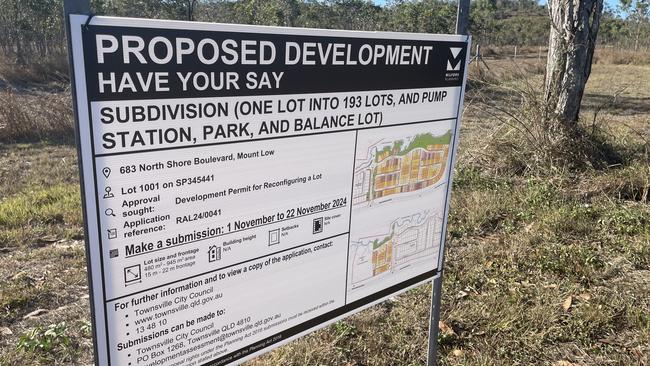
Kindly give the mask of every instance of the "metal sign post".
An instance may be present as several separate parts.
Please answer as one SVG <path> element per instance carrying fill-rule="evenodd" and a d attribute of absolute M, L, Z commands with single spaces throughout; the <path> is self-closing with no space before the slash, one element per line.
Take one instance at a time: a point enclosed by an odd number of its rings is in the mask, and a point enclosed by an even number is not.
<path fill-rule="evenodd" d="M 90 0 L 63 0 L 63 12 L 66 35 L 69 66 L 69 77 L 70 79 L 75 127 L 75 139 L 77 146 L 77 151 L 80 151 L 79 120 L 80 122 L 77 103 L 77 91 L 75 81 L 75 72 L 73 64 L 71 37 L 71 28 L 69 18 L 71 14 L 90 14 Z M 84 176 L 80 169 L 79 174 L 83 217 L 87 217 L 86 209 Z M 97 335 L 96 327 L 92 327 L 93 337 L 93 351 L 94 364 L 99 365 L 97 342 L 96 343 Z M 87 254 L 89 247 L 88 226 L 86 220 L 84 220 L 84 242 Z M 93 283 L 90 272 L 87 272 L 88 285 L 90 294 L 93 294 Z M 90 298 L 91 317 L 94 318 L 95 308 L 94 302 Z M 83 158 L 82 154 L 77 154 L 78 166 L 83 166 Z M 86 266 L 88 267 L 90 263 L 90 258 L 86 255 Z"/>
<path fill-rule="evenodd" d="M 444 249 L 441 253 L 440 267 L 441 269 L 438 276 L 434 278 L 432 285 L 432 294 L 430 320 L 429 333 L 428 349 L 427 366 L 437 366 L 438 339 L 441 303 L 442 281 L 444 273 Z M 456 30 L 456 34 L 468 35 L 469 25 L 470 0 L 459 0 L 457 13 Z M 452 185 L 453 172 L 451 172 L 448 184 Z M 449 204 L 449 198 L 448 196 L 446 211 L 448 216 Z M 459 107 L 459 121 L 462 108 L 462 101 Z M 452 167 L 455 166 L 455 155 L 452 159 Z M 456 137 L 460 127 L 460 122 L 457 126 Z M 444 227 L 446 231 L 446 222 L 447 218 L 445 216 L 445 223 Z M 449 193 L 452 191 L 450 187 Z"/>
<path fill-rule="evenodd" d="M 456 34 L 466 35 L 468 34 L 469 26 L 470 0 L 459 0 L 457 14 L 456 30 Z"/>

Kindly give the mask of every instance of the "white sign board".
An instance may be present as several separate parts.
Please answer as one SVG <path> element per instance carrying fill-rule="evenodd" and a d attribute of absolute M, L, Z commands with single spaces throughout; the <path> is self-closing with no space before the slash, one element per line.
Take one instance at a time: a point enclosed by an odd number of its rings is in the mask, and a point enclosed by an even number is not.
<path fill-rule="evenodd" d="M 102 365 L 227 365 L 239 363 L 435 277 L 441 267 L 453 156 L 458 139 L 459 115 L 463 97 L 468 38 L 463 36 L 294 29 L 101 17 L 71 16 L 70 20 L 89 260 L 97 364 Z"/>

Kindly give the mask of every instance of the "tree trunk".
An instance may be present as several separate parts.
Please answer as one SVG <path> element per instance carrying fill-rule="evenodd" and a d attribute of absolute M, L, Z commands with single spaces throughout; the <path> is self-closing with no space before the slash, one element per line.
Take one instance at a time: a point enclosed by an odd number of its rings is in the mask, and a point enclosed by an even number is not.
<path fill-rule="evenodd" d="M 636 31 L 634 48 L 634 52 L 637 52 L 638 50 L 640 36 L 641 30 L 642 25 L 640 20 L 638 20 L 636 26 Z"/>
<path fill-rule="evenodd" d="M 548 56 L 545 81 L 545 98 L 549 112 L 567 122 L 578 122 L 581 101 L 586 83 L 589 77 L 597 35 L 603 8 L 603 0 L 549 0 L 548 4 L 551 21 Z"/>

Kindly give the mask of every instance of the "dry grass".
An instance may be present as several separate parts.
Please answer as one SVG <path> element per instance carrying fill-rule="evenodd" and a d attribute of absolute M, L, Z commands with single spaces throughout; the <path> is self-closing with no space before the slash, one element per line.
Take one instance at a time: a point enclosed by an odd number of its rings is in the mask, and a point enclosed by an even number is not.
<path fill-rule="evenodd" d="M 0 305 L 4 311 L 0 315 L 0 328 L 3 332 L 0 342 L 0 365 L 87 365 L 92 363 L 92 341 L 89 330 L 89 303 L 87 294 L 88 290 L 85 272 L 85 261 L 83 245 L 81 241 L 61 241 L 42 248 L 25 250 L 3 255 L 1 259 L 2 265 L 0 272 Z M 59 324 L 64 321 L 67 325 L 62 336 L 70 341 L 48 351 L 27 352 L 16 350 L 21 338 L 37 327 L 47 327 L 51 324 Z M 46 311 L 37 317 L 23 318 L 29 313 L 40 309 Z"/>
<path fill-rule="evenodd" d="M 650 52 L 646 50 L 640 50 L 638 51 L 622 49 L 605 46 L 597 49 L 594 56 L 594 63 L 599 64 L 628 65 L 650 65 Z"/>
<path fill-rule="evenodd" d="M 545 70 L 545 59 L 525 58 L 513 59 L 509 58 L 497 59 L 486 59 L 482 62 L 476 62 L 476 60 L 471 63 L 468 72 L 468 77 L 470 86 L 489 84 L 495 85 L 520 80 L 523 78 L 529 78 L 543 75 Z"/>
<path fill-rule="evenodd" d="M 47 141 L 62 143 L 74 143 L 74 123 L 70 92 L 54 93 L 39 93 L 35 94 L 19 93 L 10 91 L 0 91 L 0 143 L 32 142 Z"/>
<path fill-rule="evenodd" d="M 484 129 L 481 134 L 468 133 L 465 137 L 474 148 L 462 156 L 466 163 L 492 168 L 495 174 L 559 174 L 594 168 L 600 169 L 619 166 L 627 159 L 627 163 L 641 159 L 647 163 L 650 137 L 650 80 L 647 67 L 632 65 L 597 65 L 588 84 L 584 99 L 580 124 L 576 126 L 563 124 L 552 119 L 541 94 L 543 87 L 543 74 L 538 72 L 523 69 L 524 61 L 502 60 L 487 60 L 489 71 L 484 66 L 480 75 L 475 64 L 470 70 L 470 81 L 473 87 L 468 94 L 468 115 Z M 474 140 L 474 136 L 479 136 L 481 140 Z"/>
<path fill-rule="evenodd" d="M 494 175 L 516 175 L 555 176 L 590 169 L 603 169 L 622 163 L 623 156 L 612 146 L 603 130 L 595 124 L 586 128 L 584 124 L 568 123 L 558 120 L 548 108 L 541 93 L 541 81 L 533 78 L 523 78 L 514 83 L 504 84 L 484 83 L 481 89 L 473 92 L 473 101 L 482 106 L 481 112 L 493 122 L 488 134 L 482 136 L 482 148 L 472 150 L 472 155 L 466 160 L 467 164 L 479 166 L 491 170 Z"/>
<path fill-rule="evenodd" d="M 68 72 L 68 64 L 67 55 L 64 54 L 56 56 L 51 56 L 37 62 L 26 65 L 20 65 L 5 58 L 0 57 L 0 84 L 7 84 L 20 87 L 34 84 L 41 85 L 48 83 L 65 83 L 69 81 Z"/>
<path fill-rule="evenodd" d="M 594 191 L 600 191 L 609 197 L 619 200 L 640 202 L 642 203 L 650 201 L 650 164 L 638 164 L 638 165 L 617 170 L 608 176 L 604 177 L 599 177 L 593 182 L 593 187 L 583 187 L 584 194 L 594 194 Z"/>
<path fill-rule="evenodd" d="M 625 65 L 640 65 L 638 66 L 650 65 L 650 51 L 646 50 L 641 50 L 635 51 L 632 49 L 617 48 L 613 46 L 601 45 L 596 50 L 594 57 L 594 64 Z M 548 47 L 544 46 L 521 46 L 517 47 L 517 56 L 515 59 L 515 46 L 488 46 L 481 46 L 481 54 L 489 61 L 510 59 L 511 60 L 541 60 L 545 63 Z"/>

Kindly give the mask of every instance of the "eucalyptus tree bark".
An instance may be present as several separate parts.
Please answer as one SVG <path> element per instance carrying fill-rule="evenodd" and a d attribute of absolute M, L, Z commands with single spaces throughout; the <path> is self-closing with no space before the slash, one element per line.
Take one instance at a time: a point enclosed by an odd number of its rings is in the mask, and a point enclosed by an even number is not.
<path fill-rule="evenodd" d="M 603 0 L 549 0 L 548 5 L 551 24 L 549 43 L 549 51 L 547 63 L 545 82 L 545 100 L 550 112 L 567 122 L 577 122 L 585 86 L 590 74 L 594 51 L 603 8 Z"/>

